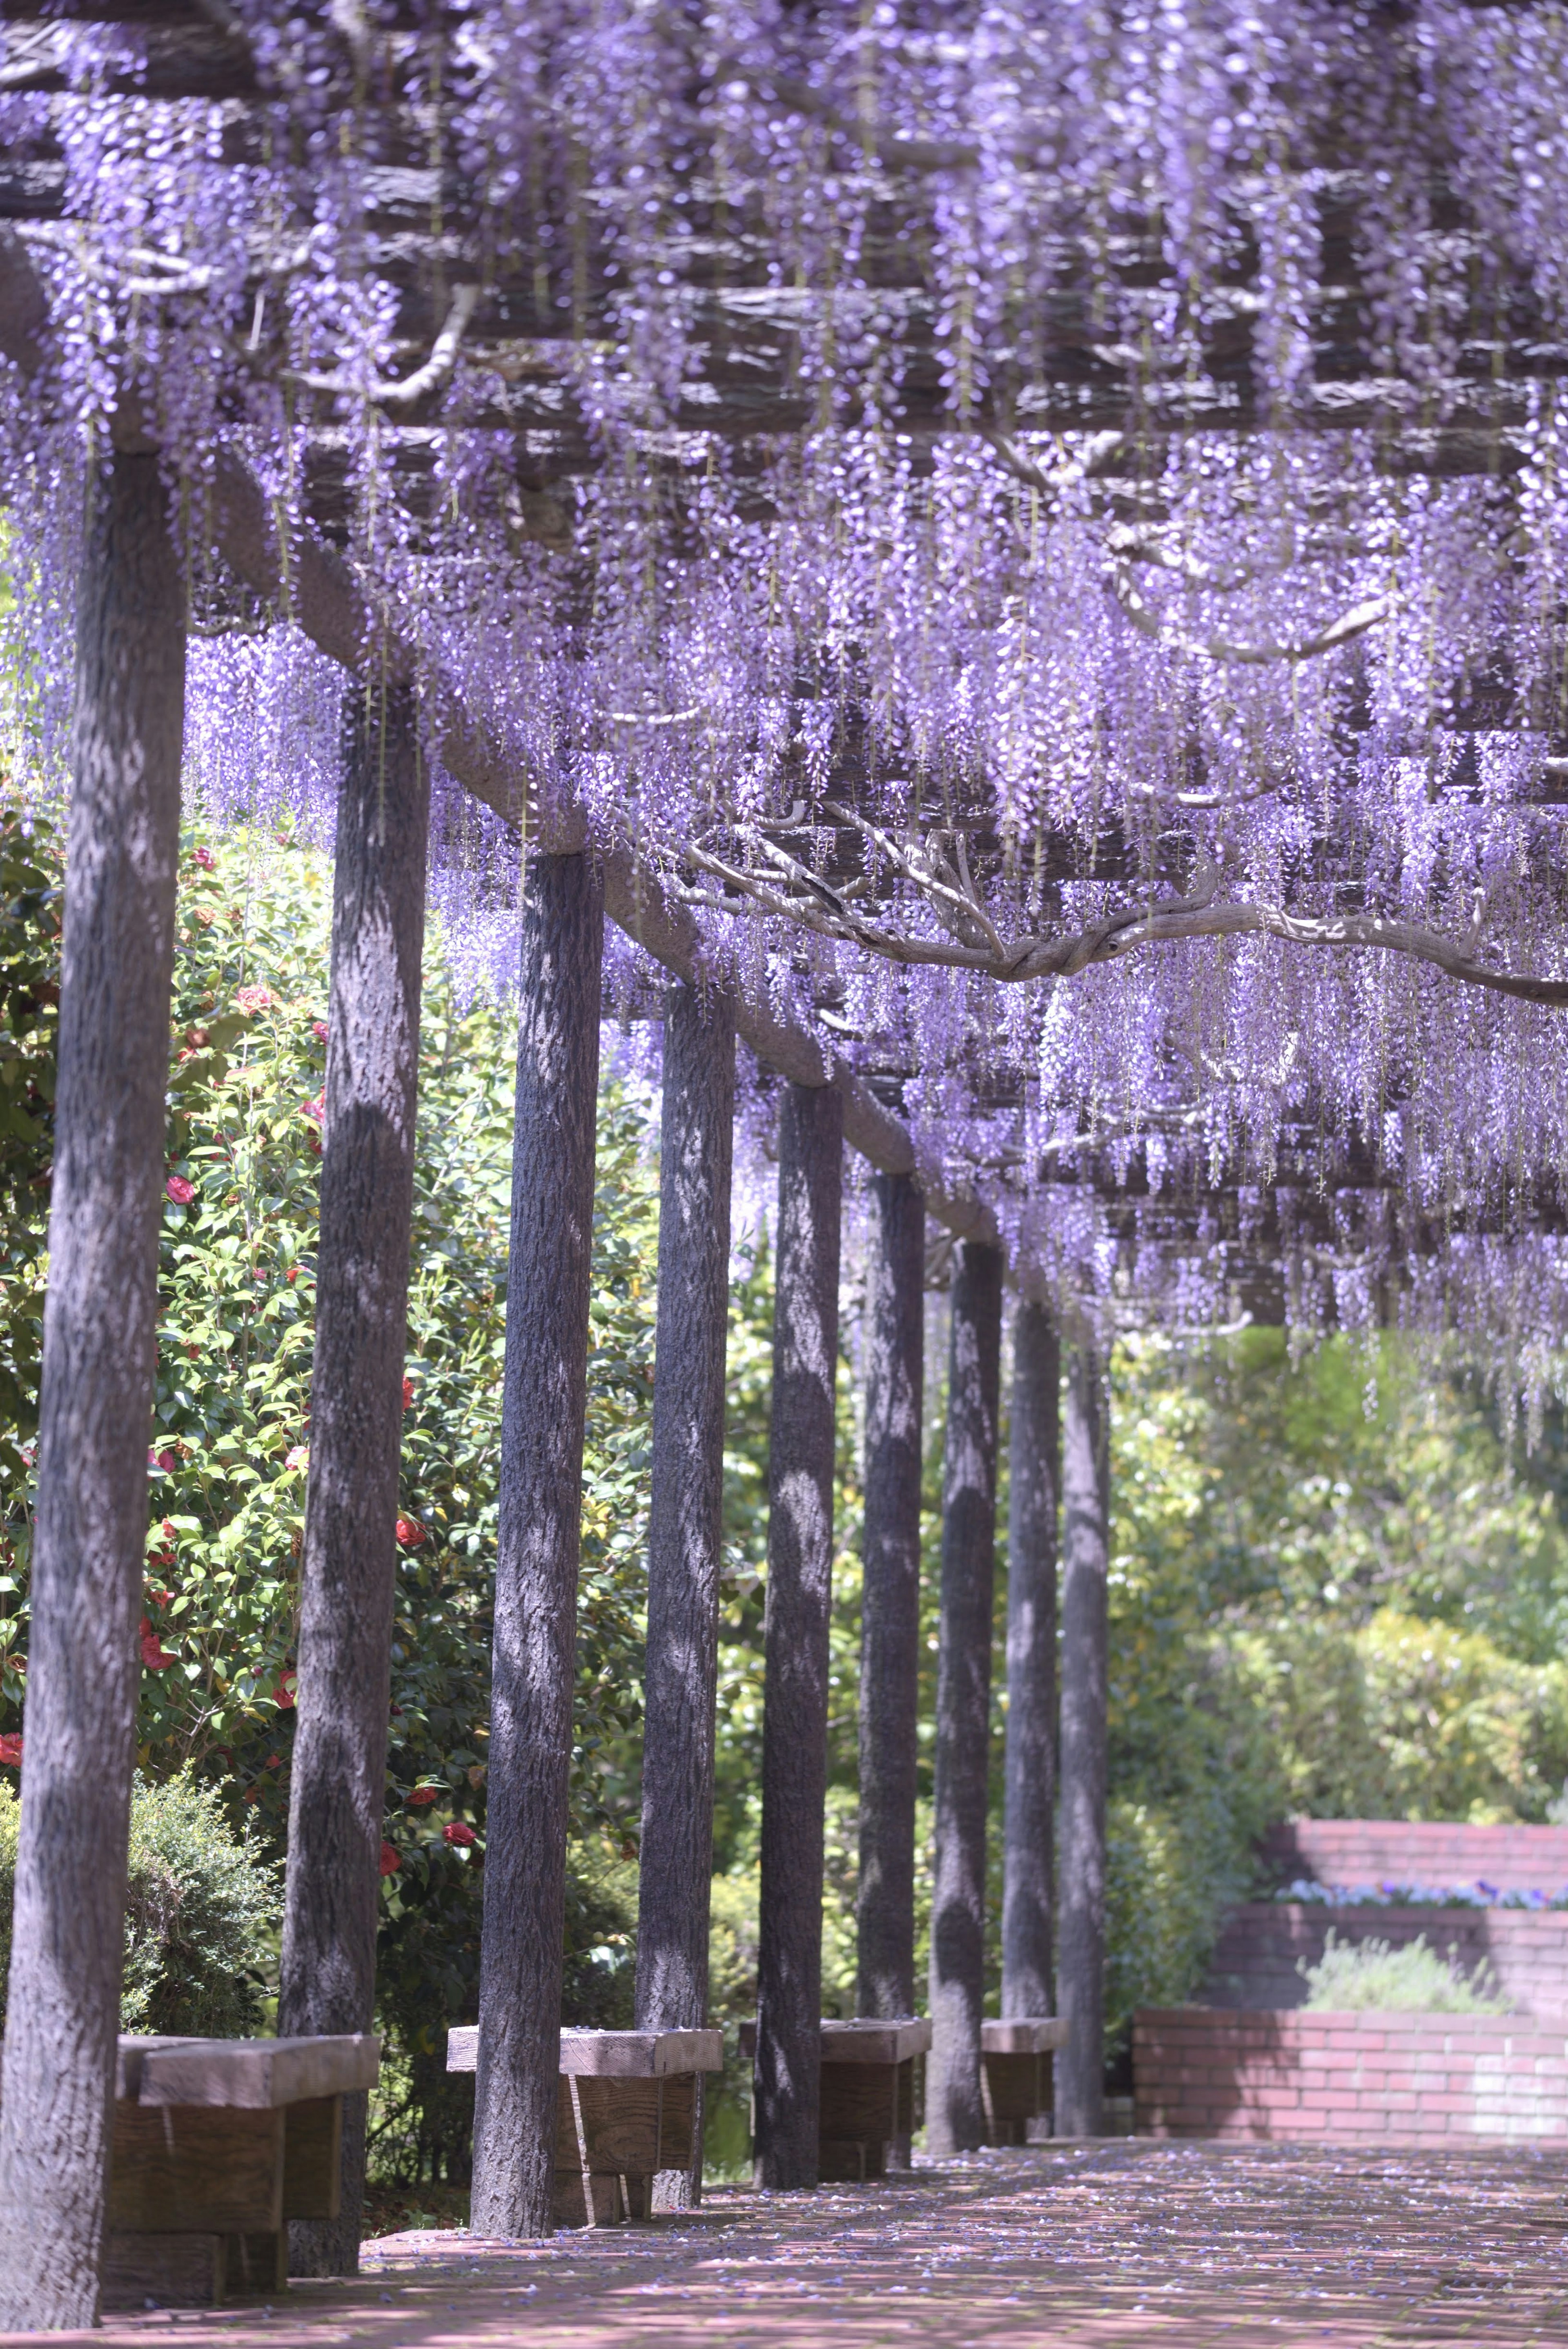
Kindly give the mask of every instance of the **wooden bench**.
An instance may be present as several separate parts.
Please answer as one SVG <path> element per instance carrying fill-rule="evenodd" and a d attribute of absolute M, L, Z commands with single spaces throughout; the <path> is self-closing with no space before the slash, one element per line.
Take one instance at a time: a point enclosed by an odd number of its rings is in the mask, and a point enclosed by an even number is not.
<path fill-rule="evenodd" d="M 1053 2051 L 1066 2042 L 1069 2025 L 1060 2018 L 1039 2017 L 982 2022 L 982 2085 L 989 2144 L 1021 2145 L 1031 2141 L 1030 2123 L 1042 2122 L 1053 2108 Z"/>
<path fill-rule="evenodd" d="M 888 2175 L 893 2147 L 908 2141 L 915 2124 L 914 2060 L 928 2052 L 932 2040 L 932 2024 L 924 2018 L 826 2020 L 821 2023 L 819 2173 L 821 2182 L 858 2182 Z M 749 2061 L 755 2058 L 756 2023 L 740 2025 L 739 2053 Z"/>
<path fill-rule="evenodd" d="M 694 2142 L 696 2075 L 723 2070 L 723 2033 L 714 2029 L 658 2032 L 567 2030 L 562 2032 L 555 2151 L 554 2213 L 558 2225 L 591 2227 L 653 2217 L 654 2177 L 662 2170 L 690 2169 L 697 2149 Z M 463 2025 L 449 2033 L 448 2072 L 477 2070 L 479 2027 Z"/>
<path fill-rule="evenodd" d="M 372 2033 L 306 2038 L 225 2040 L 182 2037 L 122 2037 L 119 2042 L 108 2223 L 102 2274 L 106 2307 L 216 2306 L 232 2293 L 276 2294 L 287 2282 L 287 2222 L 292 2219 L 335 2219 L 338 2216 L 344 2095 L 371 2087 L 378 2075 L 379 2043 Z"/>

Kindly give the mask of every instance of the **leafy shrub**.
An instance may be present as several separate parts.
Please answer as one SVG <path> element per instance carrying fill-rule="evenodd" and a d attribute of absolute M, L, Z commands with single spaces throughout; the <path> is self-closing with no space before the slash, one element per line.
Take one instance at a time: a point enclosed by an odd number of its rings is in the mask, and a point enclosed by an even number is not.
<path fill-rule="evenodd" d="M 13 1485 L 26 1469 L 20 1443 L 36 1430 L 42 1325 L 45 1220 L 51 1164 L 61 896 L 60 847 L 55 831 L 41 818 L 30 822 L 14 806 L 0 807 L 0 1485 Z"/>
<path fill-rule="evenodd" d="M 1249 1859 L 1230 1806 L 1212 1791 L 1207 1801 L 1193 1794 L 1181 1806 L 1168 1808 L 1112 1798 L 1108 1812 L 1107 1927 L 1105 2031 L 1107 2055 L 1112 2057 L 1126 2041 L 1137 2006 L 1181 2004 L 1191 1996 L 1212 1955 L 1224 1909 L 1249 1890 Z"/>
<path fill-rule="evenodd" d="M 387 2033 L 383 2070 L 370 2109 L 370 2160 L 373 2176 L 382 2184 L 467 2186 L 471 2176 L 475 2076 L 446 2072 L 447 2033 L 453 2023 L 477 2020 L 482 1897 L 482 1873 L 460 1852 L 435 1844 L 416 1856 L 387 1886 L 377 1947 L 377 2013 Z M 620 1884 L 603 1875 L 591 1876 L 574 1860 L 567 1878 L 562 2023 L 585 2028 L 630 2028 L 634 2019 L 634 1920 Z"/>
<path fill-rule="evenodd" d="M 1458 1965 L 1452 1944 L 1447 1960 L 1428 1945 L 1424 1934 L 1400 1948 L 1377 1938 L 1352 1943 L 1339 1942 L 1331 1928 L 1322 1959 L 1314 1965 L 1298 1960 L 1297 1971 L 1309 1984 L 1308 2009 L 1336 2011 L 1369 2010 L 1500 2014 L 1509 2011 L 1508 2002 L 1498 1994 L 1491 1968 L 1483 1963 L 1471 1978 Z"/>
<path fill-rule="evenodd" d="M 186 1774 L 159 1785 L 137 1777 L 131 1803 L 121 2028 L 127 2032 L 241 2037 L 259 2032 L 276 1946 L 280 1903 L 275 1871 L 227 1826 L 218 1796 Z M 8 1973 L 15 1861 L 21 1811 L 15 1794 L 0 1785 L 0 2002 Z"/>

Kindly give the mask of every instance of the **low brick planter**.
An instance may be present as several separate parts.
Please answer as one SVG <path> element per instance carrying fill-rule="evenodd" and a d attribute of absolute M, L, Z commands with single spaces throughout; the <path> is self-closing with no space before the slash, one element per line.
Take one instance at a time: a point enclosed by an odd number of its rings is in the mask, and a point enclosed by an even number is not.
<path fill-rule="evenodd" d="M 1531 2018 L 1369 2013 L 1250 2011 L 1190 2007 L 1137 2012 L 1133 2037 L 1136 2133 L 1148 2136 L 1370 2143 L 1394 2140 L 1435 2146 L 1471 2139 L 1520 2142 L 1568 2140 L 1568 2035 Z"/>
<path fill-rule="evenodd" d="M 1243 1903 L 1229 1912 L 1200 1995 L 1204 2004 L 1256 2011 L 1297 2008 L 1305 2002 L 1310 1988 L 1297 1970 L 1299 1961 L 1315 1965 L 1322 1957 L 1330 1930 L 1341 1944 L 1377 1939 L 1402 1947 L 1423 1935 L 1429 1947 L 1445 1958 L 1450 1950 L 1467 1973 L 1487 1962 L 1501 1994 L 1519 2013 L 1542 2020 L 1568 2018 L 1568 1910 L 1532 1910 L 1412 1904 L 1348 1907 L 1277 1901 Z"/>

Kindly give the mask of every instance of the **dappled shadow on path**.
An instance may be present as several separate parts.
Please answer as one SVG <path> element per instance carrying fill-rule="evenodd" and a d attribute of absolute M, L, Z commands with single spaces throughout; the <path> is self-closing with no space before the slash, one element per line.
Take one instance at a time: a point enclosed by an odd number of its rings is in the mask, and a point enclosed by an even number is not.
<path fill-rule="evenodd" d="M 530 2344 L 530 2349 L 816 2349 L 828 2340 L 847 2349 L 1415 2349 L 1415 2344 L 1568 2344 L 1568 2155 L 1517 2147 L 1438 2154 L 1119 2140 L 994 2152 L 917 2171 L 909 2181 L 789 2196 L 722 2189 L 691 2219 L 511 2246 L 447 2233 L 394 2235 L 366 2248 L 366 2273 L 350 2284 L 300 2283 L 273 2309 L 114 2317 L 90 2340 L 155 2337 L 313 2348 L 352 2340 L 377 2349 L 455 2349 L 458 2344 Z"/>

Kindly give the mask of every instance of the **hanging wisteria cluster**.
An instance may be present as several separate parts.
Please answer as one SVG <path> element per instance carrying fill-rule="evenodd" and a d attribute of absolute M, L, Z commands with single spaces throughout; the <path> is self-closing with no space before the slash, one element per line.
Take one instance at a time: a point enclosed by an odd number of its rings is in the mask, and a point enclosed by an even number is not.
<path fill-rule="evenodd" d="M 707 964 L 811 1030 L 904 1113 L 927 1172 L 982 1194 L 1025 1277 L 1187 1325 L 1253 1309 L 1260 1261 L 1295 1325 L 1463 1324 L 1543 1366 L 1563 1331 L 1568 774 L 1564 687 L 1568 323 L 1568 16 L 1557 5 L 1236 0 L 799 8 L 731 0 L 687 12 L 576 0 L 367 0 L 294 10 L 49 14 L 0 26 L 1 440 L 39 780 L 61 763 L 81 467 L 112 430 L 150 430 L 176 481 L 198 625 L 188 728 L 192 786 L 220 815 L 292 807 L 325 839 L 345 674 L 292 626 L 290 549 L 310 532 L 340 546 L 372 615 L 363 665 L 413 663 L 440 766 L 442 710 L 469 711 L 509 789 L 438 779 L 431 894 L 474 985 L 508 985 L 520 847 L 572 812 L 700 925 Z M 279 554 L 277 609 L 260 609 L 216 551 L 222 465 L 259 482 Z M 624 945 L 608 975 L 623 1013 L 656 1000 L 652 966 Z"/>

